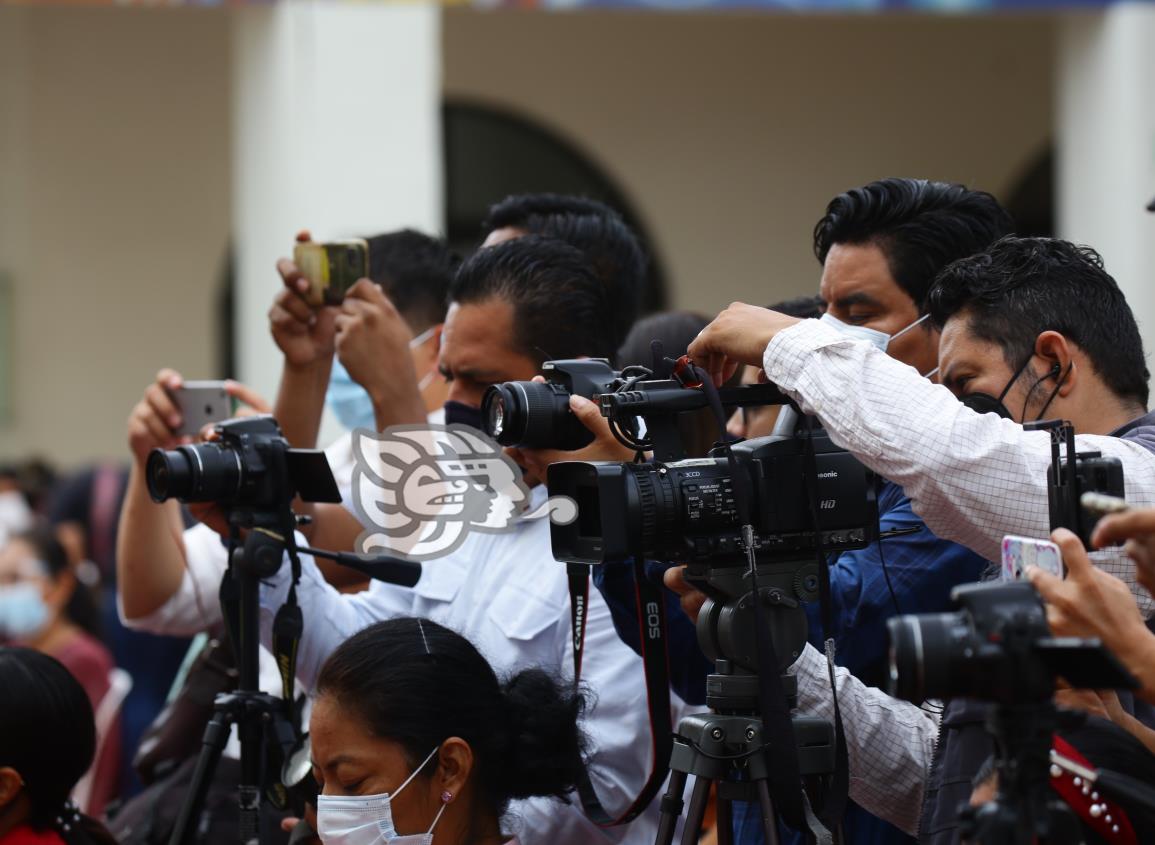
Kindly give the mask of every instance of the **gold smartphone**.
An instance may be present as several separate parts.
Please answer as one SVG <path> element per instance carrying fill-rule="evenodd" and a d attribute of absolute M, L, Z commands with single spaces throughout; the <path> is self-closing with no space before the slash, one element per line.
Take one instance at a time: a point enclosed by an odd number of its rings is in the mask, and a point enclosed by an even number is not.
<path fill-rule="evenodd" d="M 294 262 L 311 284 L 305 299 L 312 305 L 316 306 L 341 304 L 347 291 L 360 279 L 368 276 L 368 243 L 361 238 L 320 243 L 314 242 L 296 243 L 294 250 Z"/>

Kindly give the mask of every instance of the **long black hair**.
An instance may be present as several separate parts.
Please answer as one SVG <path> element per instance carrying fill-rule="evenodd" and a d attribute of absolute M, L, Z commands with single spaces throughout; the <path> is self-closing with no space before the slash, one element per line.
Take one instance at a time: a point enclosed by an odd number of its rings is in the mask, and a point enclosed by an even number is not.
<path fill-rule="evenodd" d="M 584 739 L 578 724 L 584 707 L 581 695 L 567 690 L 542 669 L 521 670 L 503 683 L 473 645 L 462 636 L 429 620 L 402 618 L 378 623 L 349 638 L 331 655 L 321 672 L 317 687 L 318 695 L 328 695 L 359 716 L 374 735 L 401 744 L 411 767 L 415 767 L 448 737 L 459 737 L 469 743 L 477 763 L 470 777 L 485 808 L 500 819 L 511 799 L 538 796 L 566 796 L 574 788 L 583 764 Z M 430 773 L 436 769 L 436 759 L 430 761 Z"/>
<path fill-rule="evenodd" d="M 71 792 L 93 762 L 97 740 L 92 706 L 82 686 L 59 661 L 38 651 L 17 647 L 0 647 L 0 761 L 0 766 L 13 768 L 21 775 L 30 803 L 27 824 L 35 830 L 55 829 L 69 845 L 114 842 L 100 824 L 79 814 L 69 803 Z"/>

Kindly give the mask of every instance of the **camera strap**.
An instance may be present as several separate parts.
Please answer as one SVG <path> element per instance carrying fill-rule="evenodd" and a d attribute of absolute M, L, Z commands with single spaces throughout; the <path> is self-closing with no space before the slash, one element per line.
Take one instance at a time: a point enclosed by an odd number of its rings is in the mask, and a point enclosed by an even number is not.
<path fill-rule="evenodd" d="M 282 687 L 282 696 L 291 717 L 293 712 L 296 666 L 300 641 L 303 633 L 303 614 L 297 599 L 297 587 L 300 580 L 302 569 L 293 531 L 291 527 L 285 531 L 284 546 L 290 561 L 291 578 L 287 598 L 275 616 L 272 631 L 273 653 L 281 679 Z"/>
<path fill-rule="evenodd" d="M 652 767 L 646 782 L 630 806 L 619 816 L 613 816 L 602 805 L 586 770 L 583 766 L 577 788 L 585 815 L 600 828 L 626 824 L 634 820 L 648 807 L 666 780 L 673 741 L 664 597 L 660 587 L 646 577 L 644 557 L 636 554 L 633 560 L 635 587 L 652 747 Z M 576 689 L 580 686 L 589 603 L 590 565 L 568 562 L 567 569 L 569 582 L 573 644 L 574 683 Z"/>

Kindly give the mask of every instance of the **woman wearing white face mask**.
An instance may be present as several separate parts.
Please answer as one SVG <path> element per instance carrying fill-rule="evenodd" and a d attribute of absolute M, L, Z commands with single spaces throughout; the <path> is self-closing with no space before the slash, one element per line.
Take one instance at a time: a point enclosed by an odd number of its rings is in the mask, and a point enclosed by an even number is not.
<path fill-rule="evenodd" d="M 317 828 L 323 845 L 499 845 L 516 841 L 503 826 L 503 815 L 511 798 L 568 794 L 574 787 L 581 767 L 583 739 L 578 724 L 583 702 L 540 670 L 524 670 L 502 684 L 479 652 L 465 638 L 429 620 L 395 619 L 372 626 L 350 638 L 332 654 L 321 673 L 310 726 L 314 773 L 322 791 L 317 804 Z"/>
<path fill-rule="evenodd" d="M 68 564 L 67 555 L 48 524 L 38 523 L 31 528 L 10 537 L 0 550 L 0 644 L 22 645 L 52 656 L 65 666 L 86 691 L 94 711 L 110 689 L 110 674 L 114 664 L 111 654 L 103 644 L 78 624 L 81 613 L 90 620 L 95 620 L 91 596 L 77 581 Z M 95 766 L 93 785 L 83 811 L 95 817 L 101 814 L 107 801 L 117 794 L 120 753 L 119 725 L 112 728 L 102 744 Z"/>

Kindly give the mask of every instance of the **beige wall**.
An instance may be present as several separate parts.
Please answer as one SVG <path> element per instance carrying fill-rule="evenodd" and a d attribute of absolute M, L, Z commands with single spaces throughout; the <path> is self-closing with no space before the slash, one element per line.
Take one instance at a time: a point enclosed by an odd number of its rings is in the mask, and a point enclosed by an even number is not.
<path fill-rule="evenodd" d="M 809 248 L 811 228 L 830 197 L 842 189 L 891 174 L 963 181 L 998 193 L 1009 189 L 1021 167 L 1047 144 L 1052 123 L 1052 22 L 1042 17 L 821 17 L 587 13 L 565 14 L 487 13 L 457 9 L 447 12 L 444 27 L 446 94 L 511 107 L 572 139 L 612 174 L 640 209 L 673 282 L 672 301 L 677 306 L 712 310 L 736 298 L 761 302 L 816 289 L 818 268 Z"/>
<path fill-rule="evenodd" d="M 13 353 L 15 406 L 10 423 L 0 423 L 0 458 L 40 453 L 67 465 L 94 456 L 126 456 L 124 420 L 160 364 L 176 365 L 191 377 L 212 377 L 219 333 L 213 308 L 230 226 L 228 17 L 221 12 L 96 9 L 0 8 L 0 184 L 0 268 L 14 280 L 14 336 L 5 339 Z"/>

